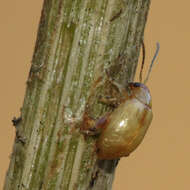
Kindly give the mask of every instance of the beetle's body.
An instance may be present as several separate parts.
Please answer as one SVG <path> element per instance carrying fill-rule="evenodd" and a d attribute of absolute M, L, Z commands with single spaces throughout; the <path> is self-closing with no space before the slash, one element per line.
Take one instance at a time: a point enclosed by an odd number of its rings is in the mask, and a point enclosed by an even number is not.
<path fill-rule="evenodd" d="M 97 127 L 102 127 L 102 130 L 97 142 L 98 154 L 99 159 L 115 159 L 123 156 L 127 156 L 141 143 L 152 120 L 151 97 L 148 88 L 144 85 L 140 83 L 132 83 L 128 86 L 130 86 L 131 96 L 121 103 L 114 111 L 104 118 L 103 122 Z"/>
<path fill-rule="evenodd" d="M 96 144 L 98 158 L 101 159 L 108 160 L 117 159 L 124 156 L 128 156 L 131 152 L 135 150 L 142 141 L 151 122 L 153 117 L 152 110 L 152 105 L 151 96 L 149 91 L 145 84 L 148 80 L 154 61 L 158 53 L 159 49 L 159 43 L 157 43 L 157 47 L 156 52 L 153 58 L 146 77 L 143 83 L 133 82 L 129 83 L 124 87 L 114 81 L 110 80 L 113 85 L 118 89 L 119 95 L 118 97 L 111 97 L 110 94 L 105 98 L 101 99 L 101 102 L 106 104 L 111 105 L 115 108 L 112 112 L 108 113 L 103 117 L 99 119 L 96 123 L 92 122 L 92 119 L 85 114 L 83 126 L 84 126 L 83 130 L 87 130 L 87 134 L 95 134 L 100 133 Z M 145 54 L 144 43 L 143 45 L 143 60 L 141 68 L 140 77 L 140 82 L 142 81 L 142 74 L 144 63 Z"/>

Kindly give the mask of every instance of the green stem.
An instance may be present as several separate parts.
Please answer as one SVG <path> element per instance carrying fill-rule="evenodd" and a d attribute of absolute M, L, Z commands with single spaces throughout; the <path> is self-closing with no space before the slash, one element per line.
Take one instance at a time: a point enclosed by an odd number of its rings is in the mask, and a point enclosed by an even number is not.
<path fill-rule="evenodd" d="M 115 168 L 117 164 L 118 160 L 108 161 L 98 161 L 96 156 L 95 145 L 96 138 L 92 137 L 85 137 L 81 134 L 79 129 L 83 122 L 84 113 L 89 115 L 94 118 L 100 118 L 106 111 L 105 107 L 98 103 L 98 96 L 106 90 L 105 86 L 99 88 L 99 84 L 103 84 L 105 80 L 105 72 L 109 67 L 110 74 L 116 81 L 123 85 L 132 80 L 134 76 L 137 64 L 139 52 L 143 36 L 150 0 L 72 0 L 44 0 L 42 14 L 31 68 L 27 84 L 27 88 L 23 106 L 21 113 L 22 120 L 16 127 L 17 132 L 10 164 L 5 183 L 4 190 L 27 190 L 45 189 L 82 190 L 86 189 L 101 190 L 111 189 Z"/>

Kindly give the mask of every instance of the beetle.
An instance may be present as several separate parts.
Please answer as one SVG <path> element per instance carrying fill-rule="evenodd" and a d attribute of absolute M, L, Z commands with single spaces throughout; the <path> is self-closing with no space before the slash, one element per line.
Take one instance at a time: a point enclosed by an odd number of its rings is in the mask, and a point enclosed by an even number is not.
<path fill-rule="evenodd" d="M 143 139 L 151 122 L 153 117 L 152 108 L 152 101 L 149 89 L 145 84 L 148 80 L 152 67 L 159 50 L 159 45 L 157 42 L 157 48 L 155 54 L 153 58 L 147 75 L 143 83 L 141 83 L 142 77 L 142 72 L 144 64 L 144 55 L 140 73 L 140 82 L 131 82 L 127 84 L 127 88 L 123 87 L 118 84 L 114 82 L 114 84 L 119 90 L 121 94 L 121 100 L 116 100 L 118 105 L 112 112 L 108 113 L 103 117 L 98 120 L 95 125 L 95 129 L 102 129 L 96 143 L 97 153 L 98 159 L 108 160 L 117 159 L 121 157 L 127 156 L 136 149 Z M 106 101 L 104 98 L 103 102 L 106 103 L 111 104 L 108 98 Z M 143 55 L 146 53 L 143 49 Z M 144 44 L 143 47 L 144 50 Z"/>

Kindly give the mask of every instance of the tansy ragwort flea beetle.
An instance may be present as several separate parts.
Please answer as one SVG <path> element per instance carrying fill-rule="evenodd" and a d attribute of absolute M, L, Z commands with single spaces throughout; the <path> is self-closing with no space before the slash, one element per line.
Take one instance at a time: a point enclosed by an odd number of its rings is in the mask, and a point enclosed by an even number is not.
<path fill-rule="evenodd" d="M 137 82 L 132 82 L 127 84 L 127 89 L 122 87 L 117 84 L 113 84 L 118 87 L 122 97 L 120 101 L 118 106 L 110 113 L 98 120 L 95 125 L 95 129 L 101 129 L 101 131 L 96 144 L 98 158 L 101 159 L 108 160 L 117 159 L 124 156 L 128 156 L 131 152 L 135 150 L 142 141 L 151 122 L 153 116 L 151 108 L 152 108 L 151 96 L 149 90 L 145 85 L 148 79 L 155 59 L 158 53 L 159 49 L 159 45 L 157 42 L 157 49 L 152 61 L 146 78 L 143 83 Z M 142 78 L 142 73 L 144 61 L 143 61 L 140 74 L 140 82 Z"/>

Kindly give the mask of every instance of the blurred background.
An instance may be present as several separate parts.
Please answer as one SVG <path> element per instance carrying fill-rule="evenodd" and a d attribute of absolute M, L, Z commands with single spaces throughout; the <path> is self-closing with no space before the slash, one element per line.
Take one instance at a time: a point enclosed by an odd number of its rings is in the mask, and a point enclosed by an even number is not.
<path fill-rule="evenodd" d="M 143 142 L 139 148 L 127 158 L 122 158 L 117 169 L 113 187 L 113 190 L 124 190 L 128 189 L 133 190 L 186 190 L 190 189 L 189 179 L 190 181 L 190 121 L 189 112 L 190 106 L 190 48 L 190 11 L 189 13 L 190 2 L 186 0 L 176 1 L 168 0 L 166 1 L 152 1 L 148 17 L 145 33 L 146 57 L 146 66 L 148 66 L 152 58 L 155 51 L 156 42 L 159 42 L 161 47 L 159 54 L 149 80 L 148 85 L 153 97 L 153 107 L 154 117 L 150 128 Z M 0 131 L 0 150 L 1 154 L 0 165 L 0 189 L 2 189 L 5 175 L 8 165 L 14 139 L 15 130 L 11 122 L 12 116 L 19 116 L 24 97 L 26 82 L 31 62 L 43 0 L 33 1 L 0 1 L 0 52 L 0 107 L 1 124 Z"/>

